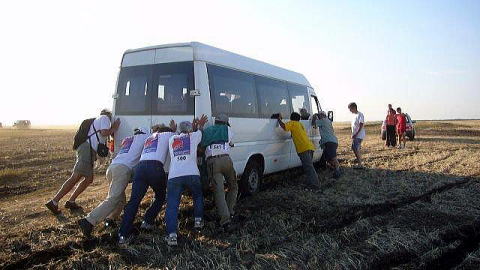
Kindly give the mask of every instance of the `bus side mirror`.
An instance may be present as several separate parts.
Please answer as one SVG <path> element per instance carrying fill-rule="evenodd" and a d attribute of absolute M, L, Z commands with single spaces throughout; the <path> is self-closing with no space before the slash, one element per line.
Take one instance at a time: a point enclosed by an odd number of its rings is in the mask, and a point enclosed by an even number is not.
<path fill-rule="evenodd" d="M 416 120 L 412 120 L 412 123 L 416 123 Z"/>
<path fill-rule="evenodd" d="M 331 121 L 333 122 L 334 118 L 334 114 L 333 111 L 328 111 L 327 118 Z"/>

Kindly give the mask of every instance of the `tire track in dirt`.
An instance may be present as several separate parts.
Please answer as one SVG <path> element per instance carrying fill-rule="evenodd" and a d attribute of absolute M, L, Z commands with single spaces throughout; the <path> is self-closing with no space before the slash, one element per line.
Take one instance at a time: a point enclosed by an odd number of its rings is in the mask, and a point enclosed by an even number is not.
<path fill-rule="evenodd" d="M 458 266 L 467 259 L 468 255 L 480 247 L 480 218 L 477 218 L 474 222 L 443 231 L 439 234 L 439 238 L 431 244 L 435 246 L 435 252 L 432 254 L 440 253 L 439 256 L 429 256 L 430 250 L 422 255 L 414 254 L 413 252 L 401 251 L 383 255 L 373 262 L 371 266 L 378 269 L 397 267 L 412 269 L 426 269 L 430 270 L 443 269 L 451 269 Z M 391 260 L 392 257 L 405 257 L 405 260 Z M 460 243 L 455 245 L 455 241 Z M 411 260 L 407 261 L 408 257 Z"/>
<path fill-rule="evenodd" d="M 316 234 L 323 233 L 327 233 L 340 230 L 362 219 L 386 214 L 399 208 L 421 201 L 427 201 L 431 200 L 431 196 L 440 193 L 456 188 L 461 187 L 476 179 L 472 177 L 466 177 L 464 180 L 446 184 L 436 188 L 417 196 L 387 201 L 383 203 L 355 206 L 349 208 L 345 211 L 337 211 L 325 213 L 318 212 L 318 209 L 312 208 L 303 212 L 302 218 L 303 222 L 296 227 L 291 229 L 294 231 L 303 230 Z M 403 254 L 399 254 L 397 258 L 390 258 L 374 262 L 373 266 L 378 265 L 380 269 L 382 265 L 391 264 L 392 266 L 407 263 L 411 260 L 412 256 L 408 251 L 404 251 Z M 263 253 L 290 240 L 290 236 L 286 236 L 269 243 L 266 245 L 259 245 L 256 253 Z M 280 201 L 275 204 L 275 207 L 280 208 L 284 211 L 292 212 L 296 210 L 293 205 Z"/>
<path fill-rule="evenodd" d="M 447 245 L 455 241 L 460 240 L 460 244 L 453 248 L 447 248 L 442 255 L 419 266 L 424 269 L 450 269 L 459 265 L 467 258 L 468 254 L 478 249 L 480 245 L 480 219 L 478 219 L 472 224 L 465 225 L 445 232 L 439 238 L 447 244 Z"/>
<path fill-rule="evenodd" d="M 326 220 L 326 222 L 316 222 L 312 229 L 317 233 L 321 233 L 338 230 L 350 225 L 363 218 L 367 218 L 385 214 L 405 206 L 421 201 L 430 201 L 432 195 L 444 192 L 454 188 L 458 188 L 476 179 L 472 177 L 465 177 L 464 180 L 446 184 L 442 186 L 433 189 L 420 195 L 407 198 L 392 200 L 377 204 L 370 204 L 350 207 L 345 211 L 337 211 L 333 213 L 334 217 Z M 316 219 L 317 214 L 311 213 L 315 215 L 308 217 L 307 215 L 305 218 Z"/>

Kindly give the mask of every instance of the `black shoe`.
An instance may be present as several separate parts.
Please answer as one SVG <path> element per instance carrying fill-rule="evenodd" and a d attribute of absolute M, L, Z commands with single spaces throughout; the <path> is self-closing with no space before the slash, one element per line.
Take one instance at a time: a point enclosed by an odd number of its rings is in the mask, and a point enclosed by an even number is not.
<path fill-rule="evenodd" d="M 44 205 L 55 215 L 58 215 L 62 212 L 58 209 L 58 205 L 55 205 L 53 201 L 51 200 L 49 201 Z"/>
<path fill-rule="evenodd" d="M 342 173 L 341 174 L 340 170 L 335 170 L 333 174 L 333 178 L 335 179 L 339 179 L 341 177 Z"/>
<path fill-rule="evenodd" d="M 114 220 L 110 219 L 105 219 L 104 224 L 105 229 L 115 229 L 117 226 L 116 222 Z"/>
<path fill-rule="evenodd" d="M 66 203 L 65 201 L 65 208 L 72 210 L 77 210 L 83 208 L 77 204 L 76 203 L 76 202 L 67 201 Z"/>
<path fill-rule="evenodd" d="M 239 224 L 238 223 L 228 222 L 223 225 L 222 226 L 223 231 L 229 233 L 230 233 L 238 229 L 239 228 Z"/>
<path fill-rule="evenodd" d="M 93 229 L 94 226 L 84 218 L 81 219 L 77 221 L 77 222 L 82 232 L 85 237 L 90 238 L 92 233 Z"/>

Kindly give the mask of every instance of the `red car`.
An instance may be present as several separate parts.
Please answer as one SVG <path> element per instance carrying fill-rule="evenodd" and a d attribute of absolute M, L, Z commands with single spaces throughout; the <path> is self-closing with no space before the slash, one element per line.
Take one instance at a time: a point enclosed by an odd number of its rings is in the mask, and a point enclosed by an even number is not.
<path fill-rule="evenodd" d="M 416 121 L 411 119 L 411 118 L 406 112 L 405 115 L 407 120 L 406 127 L 406 137 L 410 138 L 408 139 L 410 140 L 414 140 L 416 133 L 415 129 L 415 125 Z M 386 140 L 386 122 L 385 119 L 382 123 L 381 132 L 381 136 L 382 140 Z"/>

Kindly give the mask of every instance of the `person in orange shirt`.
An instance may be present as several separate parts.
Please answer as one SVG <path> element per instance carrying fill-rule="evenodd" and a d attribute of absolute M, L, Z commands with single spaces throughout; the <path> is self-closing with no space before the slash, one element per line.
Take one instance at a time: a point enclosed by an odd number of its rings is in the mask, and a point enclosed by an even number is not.
<path fill-rule="evenodd" d="M 302 163 L 302 166 L 307 178 L 307 185 L 311 188 L 317 190 L 320 184 L 319 181 L 318 176 L 313 165 L 313 155 L 315 148 L 313 144 L 310 140 L 307 135 L 306 130 L 302 123 L 300 122 L 301 116 L 299 113 L 293 112 L 290 117 L 291 122 L 283 123 L 281 115 L 279 115 L 278 120 L 279 125 L 286 131 L 290 132 L 298 155 Z"/>
<path fill-rule="evenodd" d="M 390 109 L 386 117 L 386 144 L 384 144 L 388 147 L 393 146 L 391 147 L 395 147 L 397 142 L 396 137 L 396 130 L 395 132 L 397 121 L 395 113 L 396 115 L 396 113 L 394 109 Z"/>
<path fill-rule="evenodd" d="M 397 126 L 398 142 L 399 144 L 398 149 L 405 148 L 406 140 L 405 136 L 406 128 L 406 119 L 405 114 L 403 114 L 401 109 L 399 106 L 397 109 L 396 120 L 397 118 Z M 402 145 L 402 141 L 403 143 L 403 148 Z"/>

